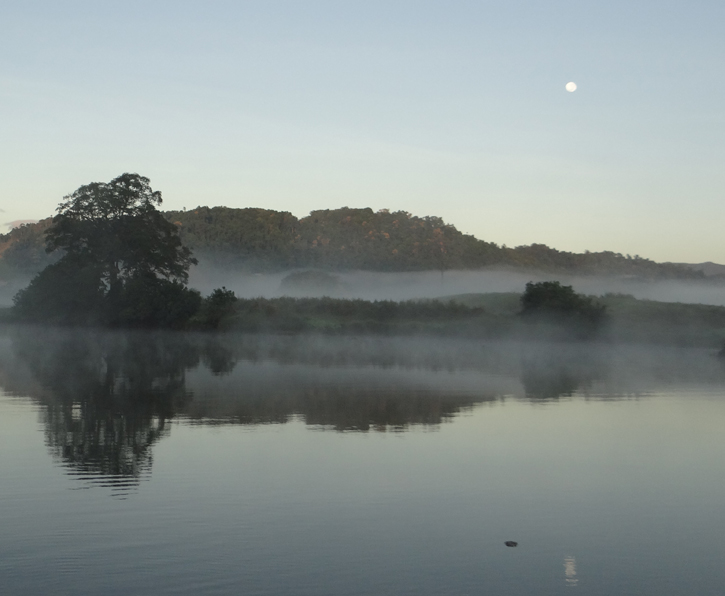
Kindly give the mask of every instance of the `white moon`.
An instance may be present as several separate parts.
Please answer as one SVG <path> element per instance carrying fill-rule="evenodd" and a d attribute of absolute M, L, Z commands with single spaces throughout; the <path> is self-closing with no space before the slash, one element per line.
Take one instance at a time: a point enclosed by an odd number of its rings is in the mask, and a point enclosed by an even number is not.
<path fill-rule="evenodd" d="M 568 82 L 565 86 L 566 91 L 571 92 L 572 92 L 576 91 L 577 87 L 576 83 L 572 82 Z"/>

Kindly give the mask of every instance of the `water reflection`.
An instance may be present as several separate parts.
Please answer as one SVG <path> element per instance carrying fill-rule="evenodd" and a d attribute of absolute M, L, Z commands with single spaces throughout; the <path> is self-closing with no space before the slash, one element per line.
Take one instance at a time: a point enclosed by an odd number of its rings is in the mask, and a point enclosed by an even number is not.
<path fill-rule="evenodd" d="M 578 583 L 577 573 L 576 568 L 576 561 L 575 557 L 571 556 L 567 556 L 564 560 L 565 580 L 567 587 L 575 587 Z"/>
<path fill-rule="evenodd" d="M 167 423 L 190 399 L 185 387 L 185 370 L 198 364 L 199 355 L 187 345 L 183 338 L 143 334 L 98 334 L 75 331 L 34 330 L 12 334 L 12 351 L 3 353 L 2 382 L 7 392 L 35 397 L 45 406 L 42 411 L 46 441 L 51 452 L 69 471 L 92 484 L 108 485 L 121 495 L 134 486 L 150 469 L 152 461 L 151 446 L 168 432 Z"/>
<path fill-rule="evenodd" d="M 341 431 L 401 431 L 418 424 L 433 428 L 478 405 L 512 398 L 544 403 L 573 395 L 606 399 L 647 393 L 660 379 L 723 383 L 725 370 L 714 358 L 702 351 L 650 350 L 641 352 L 608 346 L 565 346 L 494 344 L 456 340 L 226 336 L 139 332 L 121 333 L 23 328 L 4 330 L 0 338 L 0 386 L 11 394 L 30 397 L 41 404 L 47 444 L 54 457 L 72 474 L 84 479 L 87 484 L 102 484 L 123 495 L 150 473 L 153 445 L 169 433 L 171 419 L 193 424 L 282 424 L 297 416 L 310 426 Z"/>
<path fill-rule="evenodd" d="M 520 377 L 527 398 L 534 401 L 547 400 L 556 400 L 563 397 L 570 397 L 578 392 L 590 393 L 596 382 L 607 378 L 611 364 L 608 358 L 603 358 L 601 353 L 582 350 L 577 352 L 564 354 L 557 351 L 544 351 L 538 350 L 533 353 L 527 351 L 522 355 Z"/>
<path fill-rule="evenodd" d="M 312 369 L 291 365 L 240 363 L 228 379 L 214 382 L 198 370 L 190 374 L 186 382 L 194 397 L 183 413 L 184 419 L 193 424 L 258 424 L 285 423 L 297 416 L 310 426 L 337 431 L 402 431 L 414 425 L 437 426 L 482 402 L 495 400 L 514 384 L 498 382 L 499 391 L 491 387 L 476 387 L 475 382 L 459 379 L 448 387 L 436 386 L 435 380 L 424 374 L 415 383 L 404 375 L 370 369 L 357 370 L 345 369 Z"/>

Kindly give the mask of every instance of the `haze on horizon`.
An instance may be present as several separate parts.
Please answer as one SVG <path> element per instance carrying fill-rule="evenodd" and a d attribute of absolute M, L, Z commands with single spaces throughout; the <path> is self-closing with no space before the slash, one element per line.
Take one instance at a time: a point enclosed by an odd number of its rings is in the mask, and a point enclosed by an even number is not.
<path fill-rule="evenodd" d="M 301 217 L 313 210 L 345 206 L 400 209 L 419 215 L 436 215 L 477 238 L 511 246 L 539 242 L 565 251 L 608 250 L 673 262 L 725 261 L 720 225 L 724 215 L 725 39 L 725 6 L 710 0 L 694 4 L 616 1 L 608 4 L 455 1 L 249 2 L 106 2 L 33 0 L 0 6 L 0 157 L 4 165 L 0 186 L 1 223 L 51 216 L 62 196 L 91 181 L 106 181 L 126 171 L 147 175 L 164 196 L 164 209 L 213 205 L 287 210 Z M 564 89 L 570 80 L 579 86 L 573 94 Z"/>

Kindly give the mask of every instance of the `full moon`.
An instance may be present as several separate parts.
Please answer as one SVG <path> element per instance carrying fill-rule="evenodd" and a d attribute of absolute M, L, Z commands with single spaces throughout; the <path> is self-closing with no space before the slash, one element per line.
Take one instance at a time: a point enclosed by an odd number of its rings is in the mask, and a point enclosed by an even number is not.
<path fill-rule="evenodd" d="M 572 82 L 568 82 L 565 86 L 566 91 L 570 92 L 574 92 L 577 88 L 577 87 L 576 83 Z"/>

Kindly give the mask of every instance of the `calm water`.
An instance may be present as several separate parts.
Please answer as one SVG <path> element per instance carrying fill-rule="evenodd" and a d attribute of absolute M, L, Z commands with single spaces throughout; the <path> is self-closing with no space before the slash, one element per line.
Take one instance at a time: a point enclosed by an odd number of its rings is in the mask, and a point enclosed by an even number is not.
<path fill-rule="evenodd" d="M 721 594 L 725 583 L 725 366 L 703 350 L 495 344 L 441 340 L 253 338 L 135 334 L 83 334 L 37 329 L 0 331 L 0 592 L 7 595 L 150 594 L 370 595 L 473 594 Z M 505 540 L 518 540 L 518 548 L 506 548 Z"/>

